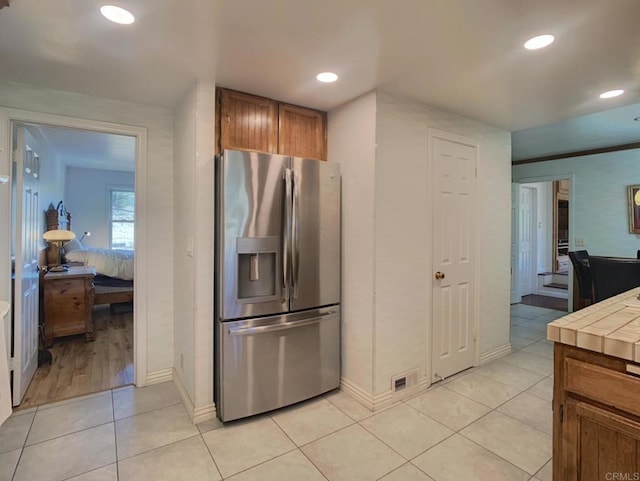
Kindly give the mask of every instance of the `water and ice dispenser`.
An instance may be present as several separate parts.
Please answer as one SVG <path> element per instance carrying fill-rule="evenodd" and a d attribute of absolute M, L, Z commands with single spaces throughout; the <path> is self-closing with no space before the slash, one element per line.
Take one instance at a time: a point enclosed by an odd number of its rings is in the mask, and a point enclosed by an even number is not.
<path fill-rule="evenodd" d="M 275 300 L 278 294 L 279 260 L 280 239 L 276 237 L 243 237 L 237 239 L 237 302 L 242 303 L 250 303 Z"/>

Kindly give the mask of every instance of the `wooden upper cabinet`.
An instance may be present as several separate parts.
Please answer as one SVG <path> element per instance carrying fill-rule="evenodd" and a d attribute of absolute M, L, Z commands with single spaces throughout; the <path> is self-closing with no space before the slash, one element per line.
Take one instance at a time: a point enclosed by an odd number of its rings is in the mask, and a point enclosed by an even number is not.
<path fill-rule="evenodd" d="M 278 153 L 298 157 L 326 160 L 326 132 L 327 118 L 324 112 L 292 105 L 279 103 L 278 109 L 279 132 L 278 141 Z"/>
<path fill-rule="evenodd" d="M 225 89 L 220 87 L 217 91 L 216 118 L 217 152 L 225 149 L 236 150 L 246 150 L 280 154 L 298 157 L 326 160 L 327 142 L 327 116 L 325 112 L 278 102 L 270 99 Z"/>
<path fill-rule="evenodd" d="M 278 116 L 277 103 L 273 100 L 224 89 L 218 91 L 220 98 L 220 145 L 221 149 L 250 150 L 271 153 L 277 153 Z"/>

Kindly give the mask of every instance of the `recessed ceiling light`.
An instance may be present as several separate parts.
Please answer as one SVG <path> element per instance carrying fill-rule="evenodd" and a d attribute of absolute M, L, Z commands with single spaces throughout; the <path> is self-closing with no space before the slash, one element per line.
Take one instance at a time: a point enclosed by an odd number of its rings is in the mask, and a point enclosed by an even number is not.
<path fill-rule="evenodd" d="M 555 36 L 548 34 L 542 34 L 544 35 L 539 35 L 532 38 L 523 44 L 525 48 L 531 50 L 540 49 L 546 47 L 555 41 Z"/>
<path fill-rule="evenodd" d="M 612 90 L 601 93 L 599 97 L 602 99 L 607 99 L 619 96 L 623 94 L 625 90 L 619 89 L 615 89 L 617 90 Z"/>
<path fill-rule="evenodd" d="M 131 24 L 135 22 L 135 17 L 128 11 L 120 7 L 111 5 L 105 5 L 100 8 L 101 14 L 109 20 L 116 23 L 121 24 Z"/>
<path fill-rule="evenodd" d="M 335 82 L 338 78 L 337 74 L 336 74 L 332 72 L 322 72 L 317 75 L 317 80 L 321 82 L 328 83 Z"/>

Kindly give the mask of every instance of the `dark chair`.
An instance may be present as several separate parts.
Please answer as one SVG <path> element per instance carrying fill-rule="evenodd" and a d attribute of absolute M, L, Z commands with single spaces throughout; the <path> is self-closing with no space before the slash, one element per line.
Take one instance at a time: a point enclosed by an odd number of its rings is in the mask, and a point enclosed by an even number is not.
<path fill-rule="evenodd" d="M 579 251 L 573 251 L 567 252 L 573 266 L 578 284 L 579 298 L 579 308 L 583 308 L 593 303 L 593 287 L 590 267 L 588 262 L 589 256 L 587 250 L 583 250 Z"/>
<path fill-rule="evenodd" d="M 598 302 L 634 288 L 640 286 L 640 260 L 629 258 L 621 258 L 589 256 L 589 261 L 594 289 L 594 301 Z"/>

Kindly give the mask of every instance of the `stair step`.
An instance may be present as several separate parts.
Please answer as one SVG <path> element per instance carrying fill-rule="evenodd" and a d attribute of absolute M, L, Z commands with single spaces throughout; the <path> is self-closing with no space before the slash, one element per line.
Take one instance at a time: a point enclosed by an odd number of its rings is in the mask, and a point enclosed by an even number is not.
<path fill-rule="evenodd" d="M 544 287 L 553 288 L 559 289 L 568 290 L 568 285 L 566 284 L 554 283 L 550 283 L 548 284 L 544 284 Z"/>

